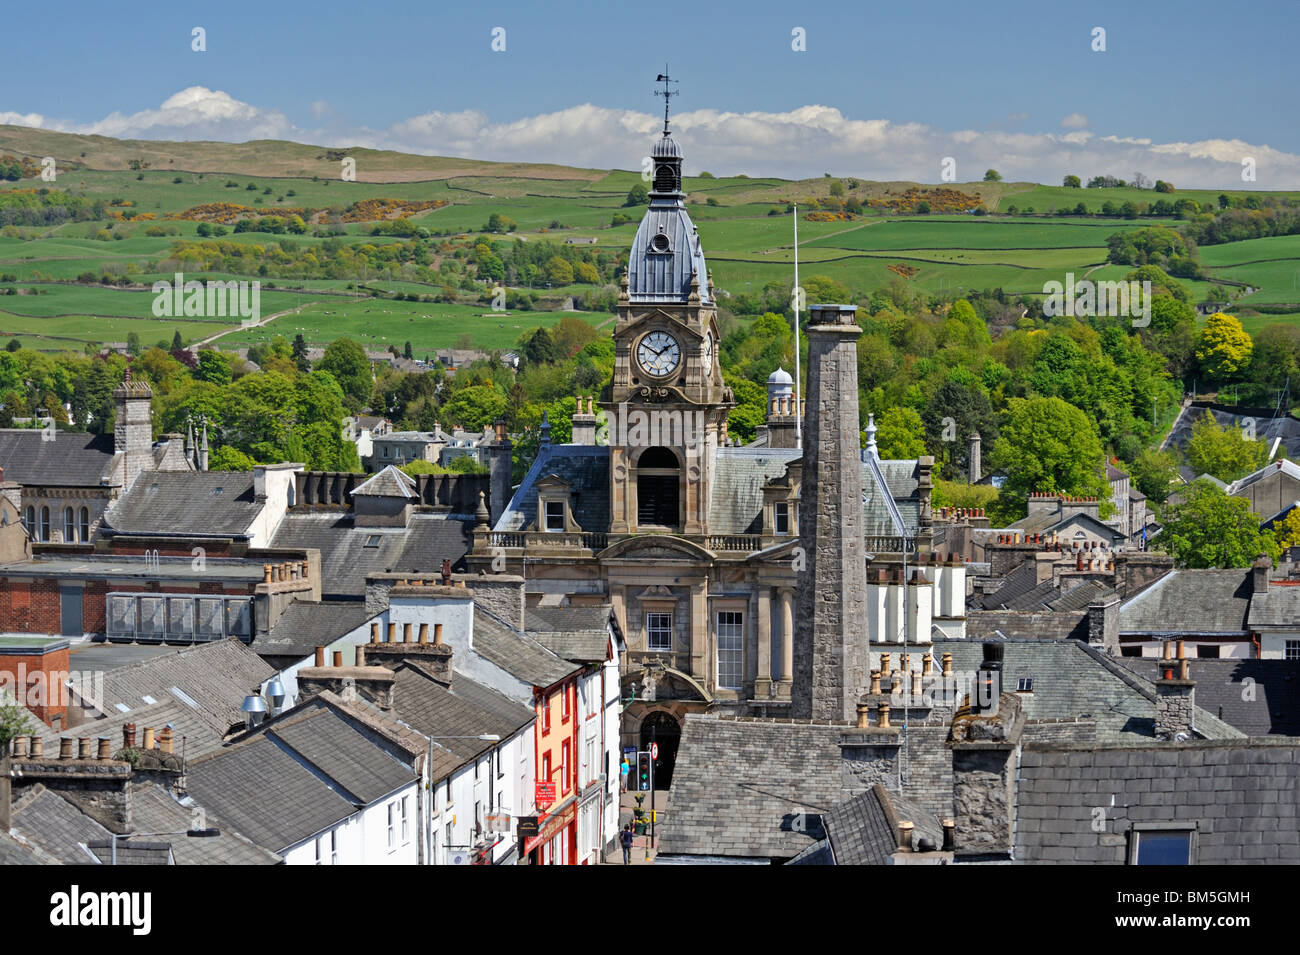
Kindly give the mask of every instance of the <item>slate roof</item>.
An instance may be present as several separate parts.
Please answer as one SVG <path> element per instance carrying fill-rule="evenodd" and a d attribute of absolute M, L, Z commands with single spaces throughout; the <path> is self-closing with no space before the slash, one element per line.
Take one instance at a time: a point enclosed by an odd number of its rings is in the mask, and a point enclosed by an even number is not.
<path fill-rule="evenodd" d="M 825 814 L 851 794 L 842 778 L 839 740 L 844 727 L 750 720 L 740 721 L 690 713 L 686 719 L 673 775 L 672 809 L 661 826 L 659 855 L 748 857 L 758 859 L 790 859 L 816 841 L 811 834 L 794 831 L 793 815 L 801 812 Z"/>
<path fill-rule="evenodd" d="M 283 861 L 277 854 L 255 845 L 215 816 L 205 812 L 205 824 L 220 830 L 220 836 L 203 838 L 174 837 L 171 841 L 171 850 L 177 865 L 250 865 L 277 864 Z M 133 828 L 139 832 L 175 832 L 189 829 L 193 823 L 193 799 L 190 806 L 183 805 L 159 784 L 133 789 L 131 797 Z"/>
<path fill-rule="evenodd" d="M 942 845 L 942 826 L 938 817 L 913 802 L 888 791 L 881 783 L 876 783 L 871 789 L 848 798 L 831 809 L 823 819 L 835 865 L 885 865 L 897 847 L 896 823 L 904 821 L 913 822 L 913 846 L 917 845 L 923 837 L 933 840 L 936 847 Z"/>
<path fill-rule="evenodd" d="M 1272 628 L 1295 629 L 1300 623 L 1300 581 L 1284 581 L 1270 580 L 1267 592 L 1253 593 L 1250 600 L 1246 626 L 1251 630 Z"/>
<path fill-rule="evenodd" d="M 366 576 L 379 573 L 415 570 L 428 573 L 440 572 L 443 559 L 450 559 L 455 566 L 470 549 L 473 520 L 437 513 L 412 512 L 407 527 L 355 527 L 350 513 L 337 511 L 315 512 L 289 510 L 273 537 L 272 546 L 276 548 L 315 548 L 321 552 L 322 595 L 327 599 L 357 599 L 364 596 Z"/>
<path fill-rule="evenodd" d="M 1206 408 L 1202 406 L 1188 405 L 1182 409 L 1172 428 L 1166 444 L 1183 450 L 1191 434 L 1193 425 L 1209 412 L 1220 427 L 1240 431 L 1242 419 L 1252 415 Z M 1289 415 L 1278 417 L 1255 416 L 1258 440 L 1270 445 L 1275 438 L 1281 437 L 1288 457 L 1300 456 L 1300 422 Z"/>
<path fill-rule="evenodd" d="M 61 864 L 57 859 L 33 846 L 27 844 L 6 832 L 0 832 L 0 865 L 38 865 Z"/>
<path fill-rule="evenodd" d="M 980 602 L 981 609 L 1021 611 L 1029 610 L 1076 611 L 1084 610 L 1093 602 L 1114 594 L 1114 590 L 1099 580 L 1087 580 L 1063 591 L 1060 585 L 1051 579 L 1036 584 L 1037 570 L 1034 561 L 1027 561 L 1014 568 L 1003 580 L 1003 585 L 996 592 L 984 596 Z"/>
<path fill-rule="evenodd" d="M 533 711 L 458 673 L 449 686 L 438 681 L 427 671 L 415 664 L 408 663 L 398 667 L 395 678 L 393 715 L 420 733 L 435 737 L 434 780 L 444 779 L 461 766 L 498 744 L 491 741 L 472 739 L 448 739 L 452 736 L 476 736 L 482 734 L 495 734 L 506 740 L 536 720 Z"/>
<path fill-rule="evenodd" d="M 120 484 L 113 434 L 93 434 L 56 431 L 53 440 L 45 440 L 44 432 L 36 429 L 0 429 L 0 467 L 4 467 L 5 479 L 25 485 L 100 487 L 106 477 L 110 486 Z"/>
<path fill-rule="evenodd" d="M 90 841 L 109 838 L 109 830 L 88 816 L 59 794 L 38 784 L 14 799 L 12 815 L 12 829 L 22 840 L 48 853 L 62 863 L 80 865 L 92 862 L 80 846 Z"/>
<path fill-rule="evenodd" d="M 204 715 L 207 722 L 216 725 L 243 722 L 240 707 L 244 697 L 276 673 L 257 654 L 237 639 L 231 638 L 187 647 L 109 671 L 104 675 L 102 711 L 108 716 L 137 711 L 156 702 L 175 699 Z"/>
<path fill-rule="evenodd" d="M 1190 678 L 1196 681 L 1195 700 L 1200 708 L 1221 717 L 1227 723 L 1251 737 L 1270 735 L 1300 736 L 1300 661 L 1244 659 L 1193 658 L 1188 661 Z M 1150 657 L 1119 657 L 1116 661 L 1150 681 L 1159 677 L 1159 659 Z"/>
<path fill-rule="evenodd" d="M 1248 628 L 1247 619 L 1252 593 L 1249 569 L 1208 570 L 1196 569 L 1172 570 L 1120 606 L 1118 627 L 1121 634 L 1171 635 L 1176 634 L 1218 635 L 1245 637 Z"/>
<path fill-rule="evenodd" d="M 980 605 L 984 610 L 1010 609 L 1010 605 L 1015 603 L 1038 586 L 1035 561 L 1023 561 L 1003 577 L 1002 584 L 996 591 L 983 597 Z"/>
<path fill-rule="evenodd" d="M 122 726 L 127 723 L 136 723 L 138 744 L 146 727 L 160 729 L 170 725 L 173 730 L 175 755 L 192 759 L 220 748 L 233 723 L 228 714 L 212 713 L 196 708 L 168 692 L 155 704 L 133 706 L 128 713 L 122 713 L 111 707 L 105 719 L 95 719 L 59 733 L 41 724 L 41 733 L 47 753 L 58 753 L 59 738 L 110 738 L 113 752 L 119 751 L 123 744 Z"/>
<path fill-rule="evenodd" d="M 1300 739 L 1125 746 L 1100 750 L 1083 746 L 1043 748 L 1029 746 L 1022 750 L 1016 796 L 1015 859 L 1024 863 L 1124 864 L 1132 825 L 1165 822 L 1197 825 L 1198 864 L 1300 863 L 1300 843 L 1296 837 L 1296 820 L 1300 815 L 1300 788 L 1294 784 L 1300 772 Z M 1105 830 L 1099 833 L 1093 829 L 1097 806 L 1105 807 Z"/>
<path fill-rule="evenodd" d="M 1076 611 L 1085 609 L 1094 602 L 1100 600 L 1105 600 L 1116 595 L 1116 591 L 1101 581 L 1092 579 L 1075 586 L 1058 597 L 1048 601 L 1048 607 L 1053 610 L 1060 611 Z"/>
<path fill-rule="evenodd" d="M 354 601 L 309 602 L 298 600 L 290 604 L 267 633 L 256 637 L 250 647 L 257 653 L 268 656 L 308 656 L 319 646 L 326 646 L 361 626 L 376 614 L 367 611 L 363 603 Z"/>
<path fill-rule="evenodd" d="M 270 723 L 250 737 L 189 764 L 188 792 L 200 804 L 222 818 L 258 845 L 279 852 L 338 824 L 367 805 L 417 780 L 414 772 L 332 709 L 314 701 Z"/>
<path fill-rule="evenodd" d="M 610 523 L 608 447 L 591 445 L 545 445 L 494 527 L 498 531 L 519 531 L 536 524 L 537 482 L 553 475 L 570 486 L 574 519 L 585 532 L 604 532 Z M 763 484 L 783 476 L 789 464 L 801 458 L 799 449 L 726 446 L 715 450 L 713 483 L 709 508 L 710 533 L 722 535 L 760 534 L 762 527 Z M 864 534 L 868 536 L 894 536 L 898 531 L 895 515 L 910 528 L 918 525 L 918 464 L 916 460 L 876 461 L 880 475 L 869 461 L 863 461 L 863 488 L 868 492 L 864 507 Z"/>
<path fill-rule="evenodd" d="M 253 495 L 253 472 L 188 471 L 174 472 L 150 471 L 140 475 L 105 513 L 103 521 L 104 529 L 127 534 L 151 534 L 250 537 L 252 525 L 265 507 L 265 501 L 257 501 Z"/>
<path fill-rule="evenodd" d="M 553 475 L 569 484 L 573 518 L 585 532 L 603 532 L 609 527 L 609 447 L 595 445 L 544 445 L 493 529 L 504 531 L 519 531 L 537 522 L 537 497 L 535 485 L 539 480 Z"/>
<path fill-rule="evenodd" d="M 585 663 L 603 663 L 608 659 L 610 638 L 609 623 L 612 610 L 611 604 L 594 606 L 580 606 L 529 608 L 525 610 L 525 628 L 529 635 L 562 659 Z"/>
<path fill-rule="evenodd" d="M 1025 713 L 1030 721 L 1090 717 L 1096 721 L 1098 741 L 1108 743 L 1154 738 L 1155 686 L 1149 681 L 1120 664 L 1119 660 L 1076 640 L 1050 640 L 1026 638 L 1004 640 L 1003 692 L 1015 692 L 1020 678 L 1032 678 L 1032 693 L 1024 696 Z M 955 671 L 971 673 L 977 669 L 984 655 L 981 641 L 936 640 L 932 648 L 936 659 L 951 651 Z M 1210 738 L 1241 738 L 1244 734 L 1198 706 L 1193 723 L 1198 732 Z"/>
<path fill-rule="evenodd" d="M 493 614 L 480 606 L 474 608 L 473 639 L 474 649 L 487 660 L 515 676 L 522 681 L 537 687 L 550 687 L 581 668 L 561 658 L 532 637 L 514 630 Z"/>
<path fill-rule="evenodd" d="M 104 865 L 113 864 L 115 859 L 117 865 L 175 865 L 171 843 L 149 840 L 125 838 L 117 840 L 116 853 L 111 840 L 96 840 L 87 844 L 87 849 Z"/>
<path fill-rule="evenodd" d="M 1064 529 L 1073 524 L 1081 524 L 1087 527 L 1096 535 L 1116 541 L 1123 541 L 1124 535 L 1110 525 L 1086 513 L 1078 512 L 1063 517 L 1055 512 L 1046 510 L 1036 512 L 1007 525 L 1007 527 L 1029 533 L 1049 534 L 1055 531 L 1064 534 Z"/>
<path fill-rule="evenodd" d="M 393 465 L 389 465 L 350 492 L 354 498 L 358 496 L 397 497 L 415 500 L 418 496 L 415 490 L 416 484 L 415 479 Z"/>

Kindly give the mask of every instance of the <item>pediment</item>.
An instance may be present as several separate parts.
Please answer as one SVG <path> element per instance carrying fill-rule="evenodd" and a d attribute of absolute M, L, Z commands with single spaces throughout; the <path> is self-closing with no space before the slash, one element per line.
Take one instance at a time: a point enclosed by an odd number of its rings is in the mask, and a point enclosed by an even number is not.
<path fill-rule="evenodd" d="M 703 560 L 712 561 L 714 554 L 701 546 L 682 538 L 665 535 L 646 535 L 625 539 L 609 546 L 598 555 L 601 559 L 618 558 L 648 559 Z"/>

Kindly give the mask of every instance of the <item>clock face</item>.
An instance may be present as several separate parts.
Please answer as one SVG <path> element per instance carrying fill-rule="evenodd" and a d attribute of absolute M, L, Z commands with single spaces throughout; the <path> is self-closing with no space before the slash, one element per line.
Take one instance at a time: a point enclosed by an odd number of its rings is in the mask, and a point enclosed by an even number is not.
<path fill-rule="evenodd" d="M 706 377 L 711 375 L 713 366 L 714 348 L 714 342 L 711 333 L 705 337 L 703 349 L 703 354 L 704 372 Z"/>
<path fill-rule="evenodd" d="M 637 348 L 637 358 L 641 367 L 649 376 L 662 377 L 672 374 L 679 367 L 681 360 L 681 349 L 676 339 L 665 331 L 653 331 L 642 338 Z"/>

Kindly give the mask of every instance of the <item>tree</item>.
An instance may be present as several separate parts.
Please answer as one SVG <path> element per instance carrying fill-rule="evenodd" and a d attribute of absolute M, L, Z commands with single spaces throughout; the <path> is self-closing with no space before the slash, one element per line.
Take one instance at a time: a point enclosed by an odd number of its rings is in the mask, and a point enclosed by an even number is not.
<path fill-rule="evenodd" d="M 844 188 L 842 183 L 838 181 L 832 181 L 829 186 L 829 195 L 837 197 L 842 197 L 844 194 Z"/>
<path fill-rule="evenodd" d="M 311 370 L 311 365 L 308 356 L 308 347 L 302 334 L 296 333 L 292 346 L 292 357 L 295 364 L 299 371 L 305 374 Z"/>
<path fill-rule="evenodd" d="M 545 266 L 546 274 L 549 281 L 554 285 L 568 285 L 574 283 L 574 273 L 573 268 L 569 261 L 558 255 L 550 257 Z"/>
<path fill-rule="evenodd" d="M 1213 381 L 1222 382 L 1230 379 L 1249 364 L 1253 349 L 1253 341 L 1236 317 L 1217 311 L 1208 318 L 1197 340 L 1195 355 L 1203 370 Z"/>
<path fill-rule="evenodd" d="M 539 327 L 526 334 L 521 343 L 521 356 L 525 362 L 535 365 L 554 364 L 563 358 L 561 352 L 549 330 L 543 327 Z"/>
<path fill-rule="evenodd" d="M 128 353 L 134 356 L 140 354 L 141 346 L 139 335 L 134 331 L 130 331 L 127 335 L 126 343 Z"/>
<path fill-rule="evenodd" d="M 956 471 L 966 472 L 969 467 L 969 439 L 972 432 L 980 433 L 982 447 L 991 448 L 998 435 L 997 420 L 987 396 L 980 390 L 968 387 L 956 381 L 949 380 L 938 388 L 926 406 L 922 414 L 929 446 L 939 451 L 938 458 L 947 462 L 949 475 Z"/>
<path fill-rule="evenodd" d="M 1101 443 L 1090 419 L 1082 410 L 1057 397 L 1011 398 L 1001 433 L 992 450 L 991 460 L 995 466 L 1008 472 L 1006 487 L 1020 495 L 1041 491 L 1100 498 L 1104 505 L 1111 495 L 1102 470 L 1103 456 Z"/>
<path fill-rule="evenodd" d="M 1169 508 L 1159 540 L 1172 555 L 1177 566 L 1191 568 L 1232 568 L 1249 567 L 1260 554 L 1276 560 L 1280 552 L 1272 531 L 1262 531 L 1247 499 L 1230 497 L 1209 481 L 1195 481 L 1182 502 Z"/>
<path fill-rule="evenodd" d="M 171 345 L 171 350 L 174 351 L 182 350 L 184 347 L 184 343 L 179 329 L 175 330 Z"/>
<path fill-rule="evenodd" d="M 457 390 L 443 407 L 445 413 L 452 423 L 458 424 L 466 430 L 482 432 L 487 425 L 503 415 L 506 407 L 506 398 L 493 387 L 485 385 L 474 385 Z"/>
<path fill-rule="evenodd" d="M 1076 175 L 1066 175 L 1063 180 L 1063 186 L 1067 188 L 1081 188 L 1082 183 L 1080 177 Z"/>
<path fill-rule="evenodd" d="M 1165 501 L 1178 477 L 1178 460 L 1176 452 L 1159 450 L 1148 448 L 1140 452 L 1129 465 L 1131 479 L 1138 490 L 1153 502 L 1159 504 Z"/>
<path fill-rule="evenodd" d="M 328 345 L 323 356 L 316 366 L 318 370 L 328 372 L 338 382 L 350 410 L 358 412 L 369 398 L 373 385 L 373 377 L 370 362 L 361 345 L 345 337 L 334 340 Z"/>
<path fill-rule="evenodd" d="M 251 471 L 258 462 L 237 448 L 229 445 L 221 445 L 211 451 L 209 457 L 209 470 L 214 471 Z"/>
<path fill-rule="evenodd" d="M 198 359 L 198 365 L 195 371 L 195 379 L 218 385 L 229 385 L 233 378 L 231 363 L 229 357 L 218 351 L 209 348 L 199 352 Z"/>
<path fill-rule="evenodd" d="M 641 205 L 648 205 L 649 201 L 648 191 L 643 183 L 636 183 L 630 190 L 624 203 L 624 207 L 629 207 Z"/>
<path fill-rule="evenodd" d="M 1300 507 L 1293 507 L 1282 520 L 1275 522 L 1273 531 L 1280 549 L 1286 549 L 1300 545 Z"/>
<path fill-rule="evenodd" d="M 1267 461 L 1268 445 L 1264 441 L 1254 440 L 1237 427 L 1223 427 L 1218 424 L 1212 413 L 1207 410 L 1202 418 L 1194 423 L 1184 451 L 1188 464 L 1197 475 L 1209 474 L 1226 483 L 1236 480 L 1262 467 Z"/>
<path fill-rule="evenodd" d="M 914 409 L 904 406 L 894 406 L 885 410 L 876 421 L 877 431 L 876 438 L 879 456 L 883 460 L 902 460 L 918 458 L 926 453 L 924 437 L 925 429 L 921 417 Z"/>
<path fill-rule="evenodd" d="M 990 168 L 985 172 L 983 179 L 987 182 L 997 182 L 1002 181 L 1002 176 L 997 170 Z"/>
<path fill-rule="evenodd" d="M 413 360 L 413 350 L 411 342 L 409 340 L 405 342 L 402 354 L 406 360 Z"/>

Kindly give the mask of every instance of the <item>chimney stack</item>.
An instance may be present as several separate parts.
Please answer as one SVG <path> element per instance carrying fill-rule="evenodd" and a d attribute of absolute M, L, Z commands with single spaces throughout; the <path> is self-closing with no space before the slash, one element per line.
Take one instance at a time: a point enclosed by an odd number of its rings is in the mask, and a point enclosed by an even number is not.
<path fill-rule="evenodd" d="M 982 476 L 981 435 L 977 432 L 972 432 L 969 439 L 968 481 L 972 484 L 978 483 Z"/>

